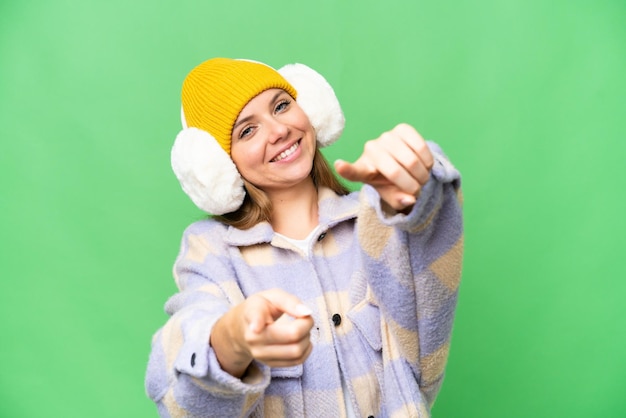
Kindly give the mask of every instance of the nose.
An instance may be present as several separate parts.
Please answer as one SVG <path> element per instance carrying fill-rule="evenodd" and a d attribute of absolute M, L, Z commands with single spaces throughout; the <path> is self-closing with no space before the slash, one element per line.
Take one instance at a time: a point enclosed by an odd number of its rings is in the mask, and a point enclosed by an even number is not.
<path fill-rule="evenodd" d="M 275 143 L 281 140 L 286 138 L 289 134 L 289 127 L 285 124 L 278 120 L 273 117 L 269 122 L 269 143 Z"/>

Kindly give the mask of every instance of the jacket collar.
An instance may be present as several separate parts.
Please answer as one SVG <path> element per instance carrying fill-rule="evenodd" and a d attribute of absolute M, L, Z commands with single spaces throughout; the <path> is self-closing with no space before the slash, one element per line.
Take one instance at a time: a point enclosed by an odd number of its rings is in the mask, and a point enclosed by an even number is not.
<path fill-rule="evenodd" d="M 318 195 L 319 215 L 319 224 L 318 228 L 319 232 L 324 232 L 340 222 L 350 219 L 356 218 L 359 204 L 358 199 L 358 193 L 354 192 L 345 196 L 339 196 L 331 190 L 327 188 L 320 188 Z M 271 226 L 268 222 L 262 222 L 249 229 L 243 230 L 230 226 L 225 237 L 225 242 L 230 245 L 237 246 L 249 246 L 264 243 L 270 243 L 274 239 L 275 234 Z"/>

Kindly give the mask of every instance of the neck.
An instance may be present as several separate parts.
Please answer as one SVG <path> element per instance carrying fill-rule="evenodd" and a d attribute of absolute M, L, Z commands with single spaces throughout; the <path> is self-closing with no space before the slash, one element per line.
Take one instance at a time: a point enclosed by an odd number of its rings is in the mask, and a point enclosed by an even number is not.
<path fill-rule="evenodd" d="M 314 183 L 310 178 L 296 187 L 285 190 L 278 190 L 267 193 L 272 203 L 272 214 L 271 223 L 274 230 L 281 234 L 294 239 L 305 239 L 318 224 L 318 196 Z"/>

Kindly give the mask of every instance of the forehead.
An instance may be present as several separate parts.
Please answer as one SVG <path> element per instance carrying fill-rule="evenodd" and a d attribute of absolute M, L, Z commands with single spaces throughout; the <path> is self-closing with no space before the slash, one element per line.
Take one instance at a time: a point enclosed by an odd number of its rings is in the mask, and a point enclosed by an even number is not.
<path fill-rule="evenodd" d="M 243 117 L 241 115 L 257 109 L 262 108 L 272 103 L 276 100 L 286 95 L 287 96 L 291 97 L 288 92 L 282 89 L 277 88 L 274 88 L 263 91 L 254 97 L 245 105 L 240 113 L 239 117 Z"/>

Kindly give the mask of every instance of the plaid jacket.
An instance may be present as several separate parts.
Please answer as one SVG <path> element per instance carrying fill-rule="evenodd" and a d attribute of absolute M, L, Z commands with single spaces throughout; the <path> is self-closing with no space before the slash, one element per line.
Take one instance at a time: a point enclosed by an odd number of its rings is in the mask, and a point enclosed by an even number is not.
<path fill-rule="evenodd" d="M 146 379 L 146 389 L 162 417 L 345 417 L 345 410 L 341 378 L 345 378 L 351 402 L 356 415 L 366 417 L 428 417 L 444 375 L 461 272 L 463 233 L 459 173 L 446 159 L 437 145 L 429 143 L 436 160 L 430 179 L 410 213 L 390 215 L 384 212 L 378 194 L 369 186 L 347 196 L 338 196 L 326 188 L 319 192 L 319 225 L 308 255 L 274 232 L 269 224 L 262 223 L 248 230 L 239 230 L 209 219 L 196 222 L 186 229 L 173 271 L 180 292 L 171 297 L 165 305 L 170 320 L 154 335 Z M 313 310 L 314 325 L 311 335 L 314 349 L 303 365 L 273 369 L 254 361 L 244 379 L 237 379 L 222 370 L 208 342 L 212 326 L 221 315 L 253 293 L 277 287 L 294 294 Z"/>

